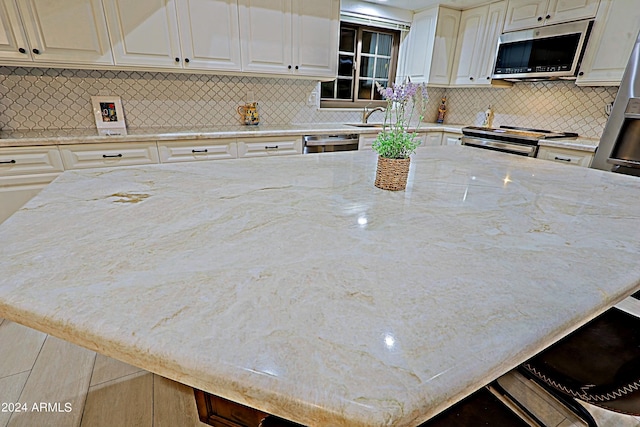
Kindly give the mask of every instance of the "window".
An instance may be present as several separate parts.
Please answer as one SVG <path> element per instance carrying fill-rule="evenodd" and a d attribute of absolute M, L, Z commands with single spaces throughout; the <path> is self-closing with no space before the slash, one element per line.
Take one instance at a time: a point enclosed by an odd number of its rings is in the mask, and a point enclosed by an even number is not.
<path fill-rule="evenodd" d="M 338 76 L 334 81 L 321 83 L 321 107 L 329 108 L 344 107 L 385 106 L 386 103 L 376 89 L 375 81 L 385 87 L 395 80 L 400 35 L 399 31 L 383 29 L 346 23 L 341 23 L 340 34 Z"/>

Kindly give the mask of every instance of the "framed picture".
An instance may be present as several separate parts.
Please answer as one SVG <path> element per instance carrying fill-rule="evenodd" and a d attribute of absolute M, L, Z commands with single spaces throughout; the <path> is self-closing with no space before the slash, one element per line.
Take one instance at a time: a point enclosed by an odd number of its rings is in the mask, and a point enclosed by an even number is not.
<path fill-rule="evenodd" d="M 127 135 L 125 120 L 120 97 L 116 96 L 92 96 L 91 99 L 93 111 L 99 135 Z"/>

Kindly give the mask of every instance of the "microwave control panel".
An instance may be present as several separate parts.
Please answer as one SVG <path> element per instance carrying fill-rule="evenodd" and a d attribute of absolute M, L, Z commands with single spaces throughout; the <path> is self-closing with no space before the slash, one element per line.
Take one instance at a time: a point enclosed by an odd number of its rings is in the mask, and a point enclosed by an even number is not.
<path fill-rule="evenodd" d="M 543 73 L 563 71 L 567 71 L 571 69 L 570 65 L 557 65 L 552 66 L 547 66 L 525 67 L 516 67 L 508 68 L 496 67 L 495 74 L 509 74 L 536 73 Z"/>

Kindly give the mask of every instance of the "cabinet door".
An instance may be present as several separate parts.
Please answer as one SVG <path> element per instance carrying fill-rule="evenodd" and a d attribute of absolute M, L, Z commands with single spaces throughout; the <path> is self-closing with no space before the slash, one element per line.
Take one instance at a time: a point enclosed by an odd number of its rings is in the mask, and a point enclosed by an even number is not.
<path fill-rule="evenodd" d="M 549 0 L 509 0 L 504 28 L 505 32 L 529 28 L 532 28 L 543 25 L 544 20 L 546 16 Z"/>
<path fill-rule="evenodd" d="M 422 137 L 421 138 L 422 142 L 421 141 L 421 146 L 426 146 L 424 147 L 433 146 L 438 146 L 442 145 L 442 133 L 440 132 L 428 132 L 418 136 Z"/>
<path fill-rule="evenodd" d="M 293 33 L 292 37 L 293 43 L 293 60 L 294 74 L 300 75 L 333 78 L 337 77 L 339 20 L 340 0 L 294 0 L 293 5 L 293 21 L 292 25 Z"/>
<path fill-rule="evenodd" d="M 599 6 L 600 0 L 550 0 L 549 5 L 545 19 L 545 25 L 584 19 L 589 19 L 595 17 Z M 638 7 L 637 1 L 634 6 L 628 11 L 631 12 Z"/>
<path fill-rule="evenodd" d="M 442 145 L 461 145 L 461 134 L 451 133 L 448 132 L 443 134 L 443 141 Z"/>
<path fill-rule="evenodd" d="M 5 59 L 13 59 L 25 61 L 32 61 L 30 51 L 16 5 L 14 0 L 0 0 L 0 58 Z"/>
<path fill-rule="evenodd" d="M 260 137 L 243 139 L 239 138 L 237 143 L 238 157 L 258 157 L 284 155 L 298 154 L 302 154 L 302 135 L 297 136 L 283 137 Z"/>
<path fill-rule="evenodd" d="M 242 35 L 241 41 L 242 71 L 251 72 L 284 74 L 291 73 L 293 69 L 292 52 L 292 21 L 291 0 L 238 0 L 240 31 Z"/>
<path fill-rule="evenodd" d="M 237 147 L 235 139 L 212 139 L 203 141 L 158 141 L 158 148 L 160 163 L 169 163 L 191 161 L 230 159 L 237 157 Z"/>
<path fill-rule="evenodd" d="M 489 6 L 484 6 L 463 11 L 461 15 L 460 28 L 456 49 L 456 59 L 454 63 L 454 71 L 452 80 L 452 84 L 456 86 L 472 85 L 484 83 L 479 74 L 482 57 L 485 53 L 485 49 L 483 49 L 484 35 L 489 8 Z"/>
<path fill-rule="evenodd" d="M 174 0 L 138 0 L 134 1 L 122 0 L 103 0 L 116 65 L 130 65 L 172 68 L 182 68 L 182 59 L 179 48 L 178 27 Z"/>
<path fill-rule="evenodd" d="M 33 53 L 32 57 L 35 62 L 90 64 L 113 64 L 103 9 L 100 0 L 63 0 L 49 1 L 27 0 L 17 0 L 27 36 Z"/>
<path fill-rule="evenodd" d="M 430 73 L 433 56 L 433 50 L 435 42 L 435 35 L 437 20 L 438 8 L 432 8 L 415 14 L 412 23 L 409 33 L 405 42 L 407 47 L 405 56 L 406 60 L 405 74 L 413 83 L 423 83 L 427 82 Z"/>
<path fill-rule="evenodd" d="M 44 174 L 64 171 L 62 160 L 56 146 L 38 147 L 14 147 L 0 148 L 0 177 L 18 176 L 23 175 Z"/>
<path fill-rule="evenodd" d="M 478 75 L 477 82 L 483 84 L 490 84 L 495 64 L 497 49 L 498 39 L 503 30 L 507 6 L 506 0 L 490 4 L 486 24 L 481 55 L 478 70 Z"/>
<path fill-rule="evenodd" d="M 448 86 L 452 74 L 456 43 L 461 13 L 460 11 L 441 7 L 438 14 L 433 52 L 432 62 L 429 75 L 428 84 L 439 86 Z"/>
<path fill-rule="evenodd" d="M 611 86 L 619 86 L 636 39 L 636 32 L 640 25 L 640 10 L 637 6 L 637 0 L 602 0 L 596 18 L 576 82 L 577 85 Z"/>
<path fill-rule="evenodd" d="M 377 136 L 377 134 L 360 134 L 359 138 L 358 149 L 359 151 L 366 150 L 372 150 L 372 145 L 375 140 L 376 140 Z"/>
<path fill-rule="evenodd" d="M 538 158 L 566 164 L 585 167 L 589 167 L 593 159 L 594 154 L 590 152 L 579 151 L 553 147 L 540 147 L 536 157 Z"/>
<path fill-rule="evenodd" d="M 60 146 L 60 151 L 65 169 L 77 169 L 137 165 L 154 164 L 159 163 L 158 151 L 155 142 L 142 142 L 140 143 L 119 143 L 87 144 L 68 145 Z"/>
<path fill-rule="evenodd" d="M 238 8 L 235 0 L 185 0 L 176 3 L 177 11 L 184 68 L 240 71 L 241 67 L 240 52 L 240 36 L 238 24 Z"/>

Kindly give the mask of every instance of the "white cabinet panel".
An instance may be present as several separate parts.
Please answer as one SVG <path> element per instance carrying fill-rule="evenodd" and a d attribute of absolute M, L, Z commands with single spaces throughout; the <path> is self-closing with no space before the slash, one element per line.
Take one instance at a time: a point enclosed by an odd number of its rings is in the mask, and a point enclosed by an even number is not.
<path fill-rule="evenodd" d="M 155 142 L 144 142 L 140 143 L 116 143 L 63 145 L 59 147 L 65 169 L 77 169 L 120 166 L 152 164 L 159 163 L 158 150 Z"/>
<path fill-rule="evenodd" d="M 360 134 L 359 138 L 358 149 L 359 150 L 372 150 L 372 146 L 373 142 L 377 139 L 377 134 Z"/>
<path fill-rule="evenodd" d="M 600 0 L 550 0 L 544 23 L 546 25 L 559 23 L 583 19 L 589 19 L 595 17 L 599 6 Z M 636 10 L 638 5 L 636 1 L 635 6 Z"/>
<path fill-rule="evenodd" d="M 536 157 L 541 159 L 555 161 L 555 162 L 584 167 L 589 167 L 593 159 L 594 153 L 553 147 L 543 147 L 540 147 Z"/>
<path fill-rule="evenodd" d="M 177 2 L 177 8 L 183 66 L 192 69 L 208 69 L 240 71 L 241 67 L 240 48 L 240 36 L 238 24 L 238 8 L 235 0 L 186 0 Z"/>
<path fill-rule="evenodd" d="M 113 64 L 109 43 L 108 33 L 101 1 L 97 0 L 58 0 L 54 1 L 34 0 L 17 0 L 30 46 L 33 60 L 37 62 L 89 64 Z"/>
<path fill-rule="evenodd" d="M 0 149 L 0 177 L 47 173 L 60 172 L 64 170 L 60 155 L 56 146 L 49 147 L 9 147 Z"/>
<path fill-rule="evenodd" d="M 51 173 L 47 174 L 39 174 L 9 177 L 0 177 L 0 224 L 17 211 L 26 203 L 57 177 L 61 173 Z"/>
<path fill-rule="evenodd" d="M 462 135 L 457 133 L 445 132 L 443 135 L 443 140 L 442 145 L 461 145 L 461 139 Z"/>
<path fill-rule="evenodd" d="M 237 145 L 234 139 L 213 139 L 201 141 L 158 141 L 159 158 L 161 163 L 168 163 L 190 161 L 227 159 L 237 158 Z"/>
<path fill-rule="evenodd" d="M 426 147 L 431 146 L 438 146 L 442 145 L 442 132 L 428 132 L 426 133 L 418 134 L 421 138 L 421 145 Z"/>
<path fill-rule="evenodd" d="M 0 58 L 7 59 L 13 59 L 25 61 L 31 61 L 30 50 L 19 15 L 17 7 L 14 0 L 0 0 Z"/>
<path fill-rule="evenodd" d="M 174 0 L 138 0 L 134 1 L 120 0 L 104 0 L 104 6 L 113 49 L 114 59 L 117 65 L 157 66 L 168 68 L 181 68 L 182 60 L 179 47 L 177 19 Z"/>
<path fill-rule="evenodd" d="M 281 155 L 302 154 L 302 135 L 298 136 L 282 137 L 267 137 L 245 138 L 238 138 L 237 142 L 238 148 L 238 157 L 259 157 Z"/>
<path fill-rule="evenodd" d="M 637 0 L 602 0 L 596 16 L 595 21 L 576 82 L 577 85 L 611 86 L 619 86 L 636 39 L 637 32 L 640 27 L 640 7 L 638 7 Z"/>
<path fill-rule="evenodd" d="M 509 0 L 506 21 L 504 27 L 505 32 L 537 27 L 583 19 L 589 19 L 595 17 L 600 0 Z"/>
<path fill-rule="evenodd" d="M 337 76 L 337 53 L 339 29 L 339 18 L 340 0 L 298 0 L 293 2 L 293 54 L 294 74 L 309 76 L 326 76 L 333 77 Z"/>

